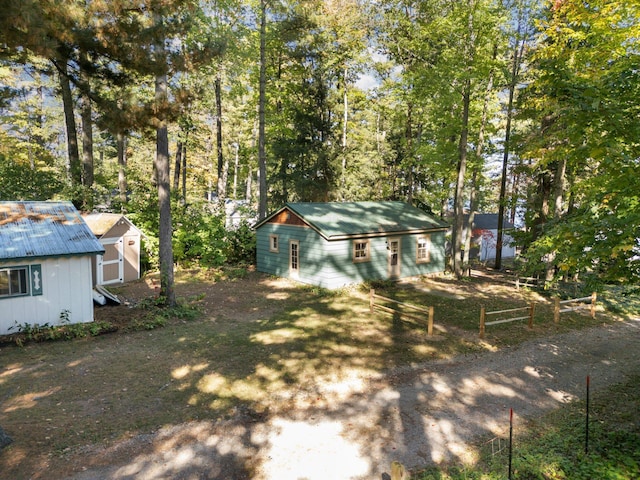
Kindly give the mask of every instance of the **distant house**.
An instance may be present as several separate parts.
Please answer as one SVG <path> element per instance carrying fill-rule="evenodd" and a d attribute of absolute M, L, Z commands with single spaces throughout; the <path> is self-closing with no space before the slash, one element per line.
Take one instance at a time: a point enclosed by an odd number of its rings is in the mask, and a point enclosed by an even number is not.
<path fill-rule="evenodd" d="M 78 323 L 93 321 L 92 258 L 104 253 L 104 249 L 71 202 L 17 202 L 0 202 L 0 335 L 12 333 L 11 328 L 23 324 L 55 325 L 63 322 Z"/>
<path fill-rule="evenodd" d="M 472 234 L 470 258 L 477 259 L 482 262 L 493 260 L 496 258 L 497 241 L 498 233 L 498 214 L 475 214 Z M 502 258 L 514 258 L 516 254 L 516 245 L 510 233 L 515 229 L 514 225 L 505 219 L 503 223 L 503 235 Z M 466 225 L 468 221 L 468 216 L 465 216 L 464 223 Z"/>
<path fill-rule="evenodd" d="M 93 261 L 93 278 L 94 284 L 103 285 L 119 284 L 140 279 L 141 232 L 125 215 L 109 213 L 93 213 L 84 215 L 84 220 L 103 246 L 105 253 L 96 257 Z"/>
<path fill-rule="evenodd" d="M 445 271 L 445 232 L 449 226 L 424 211 L 402 202 L 384 201 L 380 202 L 311 203 L 290 203 L 257 224 L 257 270 L 327 288 L 336 288 L 361 281 L 395 279 Z"/>

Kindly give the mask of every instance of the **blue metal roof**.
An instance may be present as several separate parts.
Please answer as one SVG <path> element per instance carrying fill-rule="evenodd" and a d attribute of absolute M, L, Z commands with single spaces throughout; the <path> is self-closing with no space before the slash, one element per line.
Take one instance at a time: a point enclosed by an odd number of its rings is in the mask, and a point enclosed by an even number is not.
<path fill-rule="evenodd" d="M 3 201 L 0 205 L 0 260 L 6 260 L 48 257 L 72 256 L 104 253 L 104 248 L 89 228 L 71 202 Z"/>

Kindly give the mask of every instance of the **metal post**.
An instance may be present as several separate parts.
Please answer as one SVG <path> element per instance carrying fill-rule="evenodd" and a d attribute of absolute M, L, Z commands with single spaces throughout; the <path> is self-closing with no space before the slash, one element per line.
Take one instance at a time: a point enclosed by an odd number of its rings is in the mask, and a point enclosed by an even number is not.
<path fill-rule="evenodd" d="M 589 453 L 588 452 L 589 444 L 589 404 L 590 394 L 589 396 L 590 386 L 590 376 L 587 376 L 586 381 L 586 414 L 585 437 L 585 454 Z"/>
<path fill-rule="evenodd" d="M 513 410 L 514 409 L 510 408 L 510 418 L 509 441 L 509 456 L 508 475 L 508 479 L 511 480 L 512 478 L 512 461 L 513 439 Z"/>

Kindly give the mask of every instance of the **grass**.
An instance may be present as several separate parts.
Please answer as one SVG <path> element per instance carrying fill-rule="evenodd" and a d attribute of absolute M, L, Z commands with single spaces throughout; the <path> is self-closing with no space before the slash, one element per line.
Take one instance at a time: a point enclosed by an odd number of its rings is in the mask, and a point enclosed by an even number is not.
<path fill-rule="evenodd" d="M 571 480 L 620 480 L 640 478 L 640 426 L 637 415 L 640 410 L 640 377 L 635 376 L 622 383 L 598 393 L 590 404 L 590 412 L 588 452 L 585 454 L 586 438 L 586 406 L 584 401 L 577 401 L 529 423 L 521 434 L 515 435 L 512 468 L 512 479 Z M 477 465 L 463 467 L 454 465 L 429 469 L 413 474 L 413 480 L 490 480 L 508 478 L 508 454 L 506 449 L 494 457 L 486 447 Z"/>
<path fill-rule="evenodd" d="M 100 311 L 102 316 L 109 312 L 119 329 L 117 333 L 57 342 L 14 344 L 0 344 L 0 424 L 17 441 L 0 454 L 0 470 L 13 478 L 30 478 L 42 471 L 63 471 L 68 460 L 92 445 L 105 445 L 187 421 L 228 418 L 240 409 L 260 415 L 300 407 L 312 402 L 318 408 L 335 404 L 340 393 L 324 387 L 337 382 L 365 379 L 395 367 L 411 365 L 475 351 L 494 350 L 538 336 L 600 324 L 607 319 L 600 315 L 595 319 L 579 314 L 566 314 L 558 325 L 552 323 L 552 303 L 533 292 L 488 284 L 476 279 L 458 282 L 443 277 L 414 286 L 390 284 L 381 285 L 380 294 L 418 305 L 435 307 L 436 337 L 428 339 L 424 322 L 406 321 L 383 312 L 369 313 L 367 288 L 333 292 L 313 287 L 299 286 L 261 275 L 233 272 L 222 281 L 197 272 L 180 271 L 175 286 L 183 304 L 174 311 L 158 311 L 153 300 L 141 301 L 136 308 L 121 307 Z M 537 301 L 535 328 L 529 330 L 524 323 L 498 325 L 489 329 L 483 342 L 477 338 L 480 304 L 491 310 L 517 307 Z"/>

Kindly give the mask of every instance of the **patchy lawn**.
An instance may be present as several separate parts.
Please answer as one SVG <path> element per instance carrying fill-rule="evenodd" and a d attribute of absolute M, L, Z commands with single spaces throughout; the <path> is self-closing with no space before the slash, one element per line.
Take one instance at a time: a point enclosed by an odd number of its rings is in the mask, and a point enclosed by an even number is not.
<path fill-rule="evenodd" d="M 533 292 L 491 283 L 480 278 L 458 282 L 446 277 L 386 286 L 379 293 L 409 303 L 435 307 L 436 336 L 427 338 L 426 325 L 381 312 L 369 313 L 367 287 L 330 292 L 251 272 L 223 278 L 186 270 L 177 274 L 177 293 L 182 302 L 200 308 L 198 319 L 171 318 L 160 328 L 125 333 L 125 325 L 146 320 L 158 289 L 153 276 L 117 290 L 130 305 L 96 308 L 96 321 L 111 321 L 120 327 L 119 332 L 77 340 L 0 346 L 0 424 L 15 442 L 0 453 L 0 471 L 9 478 L 57 478 L 99 459 L 86 457 L 83 453 L 168 426 L 195 420 L 229 418 L 242 412 L 249 420 L 309 405 L 320 408 L 331 405 L 347 393 L 366 388 L 366 381 L 392 368 L 475 351 L 494 350 L 534 337 L 603 323 L 604 315 L 594 318 L 578 313 L 564 314 L 559 324 L 553 324 L 553 303 Z M 534 329 L 526 329 L 526 321 L 488 327 L 485 340 L 478 339 L 480 305 L 492 310 L 523 307 L 533 300 L 537 303 Z"/>

